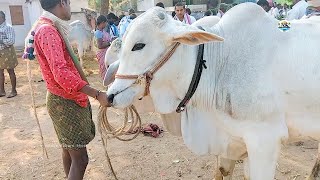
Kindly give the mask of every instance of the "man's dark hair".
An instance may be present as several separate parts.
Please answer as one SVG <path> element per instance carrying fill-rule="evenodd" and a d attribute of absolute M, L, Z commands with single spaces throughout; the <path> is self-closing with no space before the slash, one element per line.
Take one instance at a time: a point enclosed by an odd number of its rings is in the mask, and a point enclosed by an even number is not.
<path fill-rule="evenodd" d="M 135 11 L 135 10 L 131 8 L 128 10 L 128 14 L 130 15 L 136 12 Z"/>
<path fill-rule="evenodd" d="M 5 13 L 2 11 L 0 11 L 0 17 L 1 15 L 4 19 L 5 21 L 6 18 Z"/>
<path fill-rule="evenodd" d="M 210 10 L 209 10 L 205 12 L 204 15 L 205 16 L 211 16 L 212 15 L 212 11 Z"/>
<path fill-rule="evenodd" d="M 131 14 L 129 18 L 133 20 L 134 19 L 138 16 L 134 13 L 132 14 Z"/>
<path fill-rule="evenodd" d="M 104 22 L 107 22 L 107 18 L 103 15 L 100 15 L 97 19 L 96 25 L 97 24 L 98 25 Z"/>
<path fill-rule="evenodd" d="M 172 13 L 172 17 L 175 17 L 176 14 L 174 10 Z"/>
<path fill-rule="evenodd" d="M 158 2 L 157 4 L 156 2 L 156 6 L 164 8 L 164 4 L 162 2 Z"/>
<path fill-rule="evenodd" d="M 180 2 L 179 2 L 175 4 L 175 10 L 177 6 L 178 7 L 179 5 L 179 7 L 182 6 L 185 10 L 185 5 Z"/>
<path fill-rule="evenodd" d="M 109 20 L 110 19 L 118 20 L 117 19 L 119 18 L 113 13 L 109 13 L 106 18 Z"/>
<path fill-rule="evenodd" d="M 190 8 L 186 8 L 186 11 L 188 15 L 191 15 L 191 11 Z"/>
<path fill-rule="evenodd" d="M 209 10 L 212 12 L 212 16 L 216 16 L 218 14 L 218 10 L 216 9 L 212 9 L 214 10 Z"/>
<path fill-rule="evenodd" d="M 269 4 L 267 0 L 260 0 L 256 3 L 260 6 L 269 6 Z"/>
<path fill-rule="evenodd" d="M 41 6 L 44 10 L 49 11 L 55 7 L 62 2 L 60 1 L 62 0 L 40 0 L 40 2 Z M 63 1 L 67 3 L 67 0 L 65 0 Z"/>
<path fill-rule="evenodd" d="M 120 15 L 119 18 L 120 22 L 122 18 L 126 16 L 124 15 Z"/>

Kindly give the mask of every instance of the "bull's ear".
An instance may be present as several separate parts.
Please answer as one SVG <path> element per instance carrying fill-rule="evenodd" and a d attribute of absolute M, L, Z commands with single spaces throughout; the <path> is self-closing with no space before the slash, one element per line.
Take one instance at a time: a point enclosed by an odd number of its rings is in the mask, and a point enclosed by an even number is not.
<path fill-rule="evenodd" d="M 220 42 L 225 40 L 221 37 L 217 35 L 200 30 L 196 31 L 192 30 L 194 31 L 189 31 L 177 33 L 178 34 L 173 37 L 173 42 L 178 42 L 182 44 L 193 45 L 197 45 L 205 43 L 214 42 Z"/>

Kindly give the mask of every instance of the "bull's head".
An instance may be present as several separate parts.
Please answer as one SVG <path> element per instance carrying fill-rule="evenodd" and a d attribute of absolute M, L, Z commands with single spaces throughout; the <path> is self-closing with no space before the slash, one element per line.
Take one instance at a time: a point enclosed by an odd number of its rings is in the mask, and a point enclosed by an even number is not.
<path fill-rule="evenodd" d="M 215 41 L 222 41 L 223 39 L 216 35 L 201 30 L 193 26 L 187 25 L 174 20 L 161 8 L 156 7 L 149 10 L 134 20 L 129 26 L 127 32 L 124 37 L 119 55 L 120 65 L 117 74 L 126 75 L 142 75 L 155 65 L 170 47 L 177 42 L 182 44 L 168 61 L 153 75 L 150 87 L 150 94 L 155 105 L 156 110 L 161 113 L 168 113 L 173 112 L 185 94 L 191 79 L 195 61 L 197 47 L 195 45 Z M 111 101 L 114 107 L 119 108 L 123 108 L 129 106 L 134 100 L 143 96 L 145 92 L 145 83 L 134 79 L 116 79 L 107 92 L 109 101 Z"/>

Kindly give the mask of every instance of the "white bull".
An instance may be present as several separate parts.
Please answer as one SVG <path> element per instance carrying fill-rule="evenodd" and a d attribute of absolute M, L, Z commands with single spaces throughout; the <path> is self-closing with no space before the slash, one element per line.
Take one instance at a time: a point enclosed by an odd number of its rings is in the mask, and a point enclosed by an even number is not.
<path fill-rule="evenodd" d="M 71 30 L 69 34 L 69 40 L 72 45 L 76 45 L 80 59 L 80 63 L 83 68 L 83 57 L 86 50 L 88 50 L 91 44 L 93 36 L 93 34 L 91 30 L 86 28 L 85 24 L 79 20 L 78 20 L 71 22 L 69 25 L 71 26 Z"/>
<path fill-rule="evenodd" d="M 162 114 L 172 113 L 185 95 L 190 84 L 197 56 L 198 44 L 206 43 L 204 56 L 208 69 L 204 70 L 197 90 L 184 111 L 181 115 L 181 126 L 182 134 L 185 144 L 194 152 L 198 154 L 211 153 L 231 160 L 223 162 L 222 168 L 229 172 L 233 167 L 233 160 L 248 157 L 248 167 L 246 177 L 255 180 L 270 180 L 274 178 L 277 161 L 282 142 L 291 141 L 309 138 L 320 139 L 320 92 L 320 52 L 318 46 L 320 35 L 320 20 L 318 16 L 292 23 L 290 32 L 280 32 L 277 27 L 278 21 L 268 16 L 261 7 L 251 3 L 245 3 L 237 6 L 226 13 L 217 25 L 205 32 L 173 20 L 160 8 L 153 8 L 137 18 L 130 26 L 120 52 L 120 65 L 117 74 L 122 75 L 139 75 L 143 74 L 155 65 L 163 54 L 176 42 L 181 43 L 172 56 L 154 75 L 150 85 L 150 95 L 156 110 Z M 117 79 L 107 91 L 108 96 L 114 107 L 121 108 L 126 107 L 144 94 L 145 86 L 144 81 L 137 81 L 133 79 Z M 222 41 L 219 36 L 224 37 L 224 42 L 212 43 L 212 41 Z"/>
<path fill-rule="evenodd" d="M 277 160 L 282 143 L 291 140 L 304 139 L 308 137 L 320 139 L 320 92 L 320 52 L 318 46 L 320 35 L 320 18 L 316 17 L 296 22 L 292 22 L 290 31 L 284 33 L 277 29 L 278 21 L 268 16 L 262 8 L 252 3 L 245 3 L 237 6 L 226 13 L 217 25 L 205 32 L 173 20 L 160 8 L 153 8 L 137 18 L 131 25 L 122 44 L 118 74 L 123 75 L 139 75 L 143 74 L 159 61 L 159 57 L 177 42 L 181 43 L 167 63 L 154 74 L 150 87 L 150 95 L 155 106 L 156 111 L 162 114 L 172 113 L 185 95 L 191 81 L 197 55 L 198 44 L 206 43 L 204 56 L 208 69 L 204 70 L 197 90 L 185 110 L 181 115 L 181 126 L 182 134 L 185 144 L 194 152 L 198 154 L 211 153 L 229 159 L 221 168 L 232 168 L 233 160 L 241 159 L 248 157 L 248 167 L 246 177 L 255 180 L 270 180 L 274 178 Z M 137 81 L 133 79 L 117 79 L 107 91 L 109 99 L 115 108 L 124 108 L 143 95 L 145 90 L 144 81 Z M 219 36 L 224 37 L 224 42 L 210 43 L 214 41 L 222 41 Z"/>

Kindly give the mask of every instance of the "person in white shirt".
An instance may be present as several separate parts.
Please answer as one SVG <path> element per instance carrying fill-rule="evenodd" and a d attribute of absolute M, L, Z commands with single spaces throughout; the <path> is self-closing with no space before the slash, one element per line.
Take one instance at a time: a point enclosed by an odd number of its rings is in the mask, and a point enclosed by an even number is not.
<path fill-rule="evenodd" d="M 274 3 L 274 7 L 271 13 L 272 16 L 276 18 L 279 17 L 280 14 L 279 11 L 280 4 L 278 4 Z"/>
<path fill-rule="evenodd" d="M 186 9 L 184 5 L 180 2 L 175 5 L 175 11 L 176 15 L 174 17 L 175 20 L 178 20 L 186 24 L 189 24 L 190 25 L 196 21 L 196 19 L 192 16 L 190 16 L 190 15 L 186 13 Z"/>
<path fill-rule="evenodd" d="M 309 6 L 307 2 L 304 0 L 295 0 L 295 4 L 289 12 L 288 10 L 287 19 L 288 20 L 292 20 L 296 19 L 296 20 L 300 19 L 305 15 L 307 7 Z"/>

